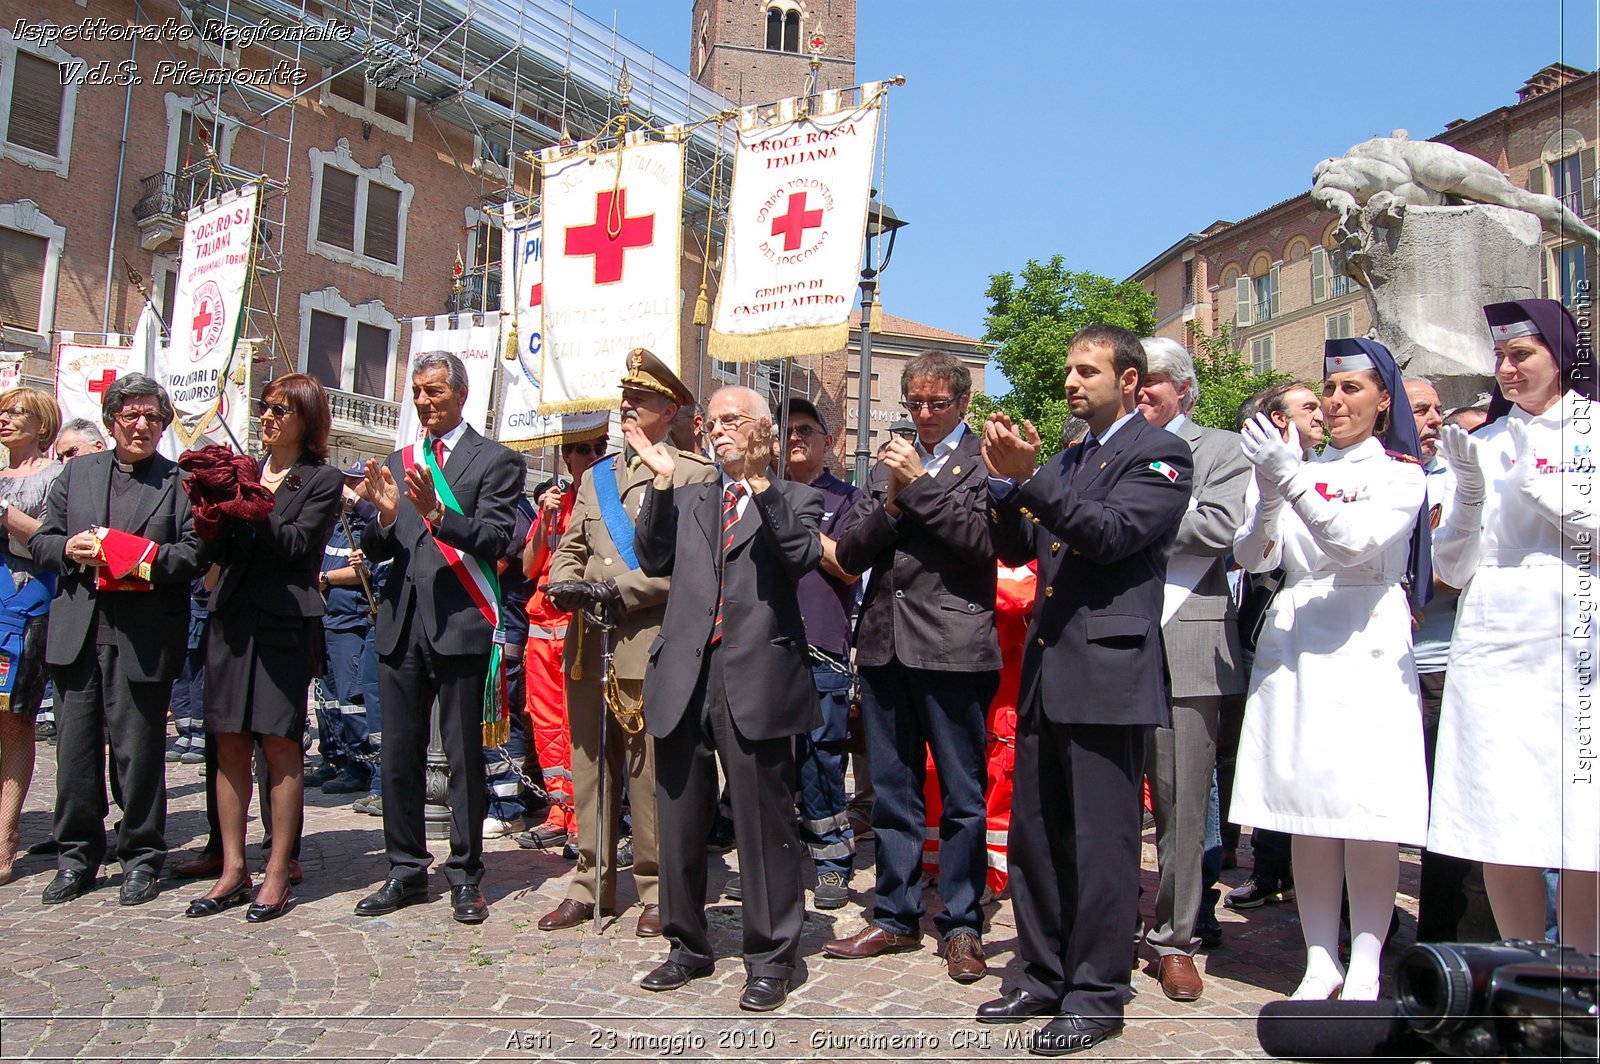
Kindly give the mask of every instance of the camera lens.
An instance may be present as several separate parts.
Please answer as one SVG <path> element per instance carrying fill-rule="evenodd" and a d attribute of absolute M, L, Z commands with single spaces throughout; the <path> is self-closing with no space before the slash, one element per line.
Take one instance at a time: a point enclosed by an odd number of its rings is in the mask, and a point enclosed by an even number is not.
<path fill-rule="evenodd" d="M 1418 1033 L 1431 1036 L 1446 1033 L 1457 1028 L 1472 1015 L 1473 975 L 1470 963 L 1461 950 L 1451 945 L 1418 944 L 1407 950 L 1401 959 L 1396 979 L 1397 1003 L 1402 1014 Z"/>

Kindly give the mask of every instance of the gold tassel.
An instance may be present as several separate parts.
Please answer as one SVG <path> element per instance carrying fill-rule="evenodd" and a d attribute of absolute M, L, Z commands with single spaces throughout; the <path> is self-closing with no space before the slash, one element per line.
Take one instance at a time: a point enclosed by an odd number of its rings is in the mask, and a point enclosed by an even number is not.
<path fill-rule="evenodd" d="M 882 319 L 881 302 L 874 301 L 871 310 L 869 327 L 871 332 L 875 334 L 881 333 L 883 328 Z"/>
<path fill-rule="evenodd" d="M 503 746 L 508 742 L 510 729 L 509 718 L 503 718 L 498 720 L 484 723 L 482 730 L 483 745 L 487 748 L 491 748 Z"/>
<path fill-rule="evenodd" d="M 706 288 L 704 282 L 700 288 L 694 307 L 692 321 L 694 325 L 706 325 L 708 321 L 708 304 Z"/>
<path fill-rule="evenodd" d="M 519 354 L 519 342 L 515 311 L 513 311 L 507 334 L 506 344 L 503 355 L 504 359 L 509 362 L 516 362 Z"/>

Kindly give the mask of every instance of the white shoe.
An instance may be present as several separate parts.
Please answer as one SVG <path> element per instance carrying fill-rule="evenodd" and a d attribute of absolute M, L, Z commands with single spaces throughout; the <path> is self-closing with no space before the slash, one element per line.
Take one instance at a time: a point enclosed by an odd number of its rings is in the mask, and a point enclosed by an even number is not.
<path fill-rule="evenodd" d="M 1378 982 L 1366 983 L 1355 983 L 1346 981 L 1339 993 L 1339 999 L 1343 1001 L 1375 1001 L 1379 1000 L 1380 987 Z"/>
<path fill-rule="evenodd" d="M 1343 977 L 1338 973 L 1321 973 L 1315 974 L 1307 973 L 1297 988 L 1290 996 L 1289 1000 L 1302 1001 L 1321 1001 L 1334 999 L 1343 986 Z"/>
<path fill-rule="evenodd" d="M 488 816 L 483 823 L 482 837 L 486 839 L 506 837 L 523 831 L 525 828 L 523 819 L 519 817 L 512 820 L 503 820 Z"/>

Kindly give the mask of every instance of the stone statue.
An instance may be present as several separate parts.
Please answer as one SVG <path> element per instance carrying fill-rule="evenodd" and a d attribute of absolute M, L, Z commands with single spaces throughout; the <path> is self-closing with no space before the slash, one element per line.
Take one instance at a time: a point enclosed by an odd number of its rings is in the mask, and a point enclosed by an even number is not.
<path fill-rule="evenodd" d="M 1364 288 L 1373 323 L 1371 335 L 1387 346 L 1408 373 L 1430 377 L 1446 402 L 1461 404 L 1484 388 L 1493 368 L 1493 353 L 1479 308 L 1487 303 L 1540 295 L 1541 230 L 1600 246 L 1600 233 L 1588 226 L 1558 199 L 1517 188 L 1491 164 L 1441 143 L 1410 141 L 1402 129 L 1389 137 L 1372 139 L 1352 147 L 1343 157 L 1324 160 L 1314 169 L 1313 203 L 1337 213 L 1338 266 Z"/>
<path fill-rule="evenodd" d="M 1398 224 L 1406 206 L 1436 206 L 1481 203 L 1525 211 L 1537 217 L 1546 233 L 1554 236 L 1580 239 L 1600 247 L 1600 232 L 1586 224 L 1556 197 L 1533 193 L 1515 186 L 1492 164 L 1444 144 L 1429 141 L 1411 142 L 1405 130 L 1397 130 L 1388 138 L 1374 138 L 1352 147 L 1343 157 L 1323 160 L 1314 170 L 1311 197 L 1316 204 L 1339 213 L 1342 228 L 1351 228 L 1352 217 L 1360 208 L 1369 207 L 1375 225 Z"/>

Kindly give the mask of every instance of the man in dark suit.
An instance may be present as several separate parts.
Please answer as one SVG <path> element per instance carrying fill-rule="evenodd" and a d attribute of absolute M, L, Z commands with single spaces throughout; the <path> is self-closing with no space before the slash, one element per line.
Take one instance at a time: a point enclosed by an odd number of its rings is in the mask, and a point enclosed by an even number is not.
<path fill-rule="evenodd" d="M 708 402 L 707 422 L 722 475 L 717 482 L 675 485 L 675 452 L 649 439 L 635 423 L 624 425 L 627 440 L 653 475 L 636 524 L 635 546 L 644 573 L 673 578 L 666 616 L 650 652 L 644 684 L 647 731 L 655 739 L 662 927 L 672 947 L 669 958 L 640 981 L 648 991 L 674 990 L 714 970 L 706 917 L 707 837 L 716 813 L 719 757 L 730 788 L 742 885 L 743 951 L 748 978 L 739 1005 L 747 1011 L 770 1011 L 784 1004 L 795 969 L 804 914 L 801 855 L 795 815 L 793 738 L 822 724 L 796 588 L 823 556 L 818 530 L 824 506 L 822 494 L 804 485 L 769 478 L 772 450 L 771 414 L 764 396 L 735 385 L 718 390 Z"/>
<path fill-rule="evenodd" d="M 983 453 L 996 503 L 991 517 L 1000 558 L 1011 566 L 1037 560 L 1041 593 L 1023 657 L 1009 854 L 1023 976 L 1008 993 L 979 1007 L 979 1022 L 1016 1022 L 1028 1016 L 1055 1014 L 1029 1045 L 1035 1054 L 1058 1055 L 1084 1050 L 1121 1033 L 1124 1002 L 1129 993 L 1129 934 L 1137 918 L 1142 779 L 1147 733 L 1171 720 L 1160 625 L 1168 556 L 1190 498 L 1192 463 L 1189 447 L 1180 437 L 1148 424 L 1135 406 L 1147 363 L 1136 335 L 1115 326 L 1092 326 L 1077 333 L 1069 344 L 1065 389 L 1071 412 L 1089 424 L 1086 440 L 1037 467 L 1039 437 L 1030 422 L 1019 432 L 1004 414 L 992 414 L 984 430 Z"/>
<path fill-rule="evenodd" d="M 69 462 L 51 488 L 40 528 L 28 546 L 38 565 L 60 574 L 45 649 L 57 692 L 57 799 L 53 829 L 60 844 L 57 874 L 43 893 L 44 904 L 61 904 L 93 888 L 104 852 L 106 804 L 104 751 L 107 736 L 122 796 L 123 816 L 116 845 L 124 876 L 118 899 L 124 905 L 142 904 L 158 895 L 157 881 L 166 857 L 165 720 L 172 682 L 183 667 L 189 614 L 189 583 L 203 568 L 202 550 L 176 464 L 155 451 L 174 410 L 163 388 L 142 373 L 118 378 L 103 395 L 103 417 L 116 446 Z M 122 580 L 111 580 L 103 544 L 107 527 L 154 543 L 154 552 Z"/>
<path fill-rule="evenodd" d="M 861 608 L 856 653 L 874 799 L 871 825 L 876 836 L 876 904 L 867 929 L 823 945 L 827 956 L 852 959 L 921 948 L 921 877 L 924 842 L 926 750 L 932 748 L 941 796 L 939 889 L 946 909 L 934 919 L 949 977 L 966 984 L 985 975 L 980 900 L 986 877 L 986 713 L 999 684 L 1000 653 L 994 618 L 997 579 L 979 437 L 963 424 L 970 398 L 971 373 L 954 355 L 933 351 L 909 362 L 902 372 L 903 404 L 913 419 L 916 439 L 890 438 L 849 527 L 834 549 L 839 567 L 852 574 L 872 570 Z"/>
<path fill-rule="evenodd" d="M 1168 570 L 1162 637 L 1172 689 L 1172 725 L 1151 730 L 1145 755 L 1155 821 L 1159 875 L 1154 922 L 1144 940 L 1158 954 L 1154 974 L 1169 999 L 1188 1002 L 1200 998 L 1204 986 L 1193 957 L 1202 942 L 1198 919 L 1211 913 L 1218 895 L 1202 874 L 1208 804 L 1215 767 L 1219 721 L 1226 699 L 1242 702 L 1246 684 L 1239 641 L 1237 612 L 1226 577 L 1234 533 L 1246 519 L 1245 492 L 1251 468 L 1236 433 L 1199 426 L 1188 417 L 1200 395 L 1192 358 L 1182 345 L 1165 336 L 1141 339 L 1148 363 L 1138 408 L 1148 423 L 1179 436 L 1193 452 L 1192 500 L 1180 523 Z"/>
<path fill-rule="evenodd" d="M 449 764 L 450 855 L 444 866 L 455 920 L 480 923 L 489 911 L 480 887 L 483 820 L 487 809 L 482 733 L 485 687 L 495 629 L 482 605 L 483 585 L 468 589 L 480 561 L 490 568 L 508 551 L 525 478 L 524 464 L 517 454 L 477 433 L 461 416 L 468 389 L 465 367 L 456 355 L 430 351 L 413 363 L 413 402 L 426 435 L 418 444 L 392 453 L 384 464 L 367 463 L 368 496 L 379 514 L 363 531 L 361 546 L 367 561 L 392 563 L 380 599 L 376 622 L 380 699 L 384 712 L 384 754 L 381 764 L 384 834 L 391 871 L 383 886 L 355 906 L 358 916 L 380 916 L 426 896 L 427 870 L 432 859 L 423 836 L 424 773 L 431 703 L 438 698 L 442 739 Z"/>

